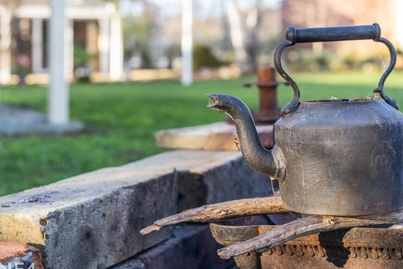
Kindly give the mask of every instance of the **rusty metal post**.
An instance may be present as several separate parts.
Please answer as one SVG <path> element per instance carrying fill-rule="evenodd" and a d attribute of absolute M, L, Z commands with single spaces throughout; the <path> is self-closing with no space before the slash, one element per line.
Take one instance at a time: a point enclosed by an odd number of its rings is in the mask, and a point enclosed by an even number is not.
<path fill-rule="evenodd" d="M 257 70 L 257 74 L 258 82 L 249 82 L 242 84 L 248 88 L 254 85 L 258 86 L 259 94 L 259 108 L 255 111 L 251 111 L 253 117 L 256 125 L 271 125 L 275 122 L 280 118 L 280 110 L 277 104 L 277 85 L 282 84 L 289 85 L 285 82 L 278 82 L 276 79 L 276 71 L 274 67 L 268 66 L 260 66 Z M 270 149 L 273 145 L 273 135 L 272 131 L 266 132 L 262 131 L 259 135 L 260 140 L 262 144 L 265 148 Z M 226 122 L 231 124 L 235 124 L 234 123 L 231 117 L 227 117 Z"/>
<path fill-rule="evenodd" d="M 272 124 L 280 118 L 280 110 L 277 103 L 277 87 L 281 82 L 276 81 L 276 71 L 274 67 L 268 66 L 262 66 L 257 68 L 257 72 L 258 82 L 252 82 L 244 83 L 244 87 L 250 87 L 254 85 L 258 86 L 259 94 L 259 109 L 252 112 L 254 119 L 256 124 Z"/>

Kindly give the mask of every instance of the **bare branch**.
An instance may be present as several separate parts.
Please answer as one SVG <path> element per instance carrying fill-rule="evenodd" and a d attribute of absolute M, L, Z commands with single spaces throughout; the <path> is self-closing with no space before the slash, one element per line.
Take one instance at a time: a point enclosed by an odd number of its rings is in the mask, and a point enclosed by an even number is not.
<path fill-rule="evenodd" d="M 242 216 L 267 214 L 286 213 L 290 211 L 284 207 L 282 202 L 281 197 L 265 197 L 263 198 L 255 198 L 238 200 L 214 204 L 202 206 L 198 208 L 192 209 L 158 220 L 152 225 L 141 230 L 140 233 L 144 235 L 161 228 L 184 222 L 209 222 Z"/>

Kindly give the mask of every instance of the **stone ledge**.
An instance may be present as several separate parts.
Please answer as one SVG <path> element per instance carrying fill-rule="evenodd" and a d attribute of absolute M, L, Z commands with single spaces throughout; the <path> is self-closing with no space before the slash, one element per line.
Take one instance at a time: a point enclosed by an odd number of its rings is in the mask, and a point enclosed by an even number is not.
<path fill-rule="evenodd" d="M 139 230 L 149 225 L 157 219 L 176 213 L 178 208 L 182 210 L 210 203 L 256 196 L 264 189 L 263 195 L 270 193 L 270 180 L 253 172 L 245 163 L 239 152 L 207 151 L 174 151 L 165 153 L 123 166 L 98 170 L 54 183 L 0 198 L 0 241 L 15 241 L 35 244 L 42 252 L 46 268 L 107 268 L 152 247 L 169 238 L 171 232 L 167 229 L 144 236 L 139 235 Z M 198 187 L 193 187 L 196 180 Z"/>
<path fill-rule="evenodd" d="M 155 133 L 156 143 L 157 147 L 163 148 L 176 149 L 205 150 L 228 150 L 239 151 L 239 144 L 235 125 L 224 122 L 218 122 L 218 123 L 173 129 L 161 130 Z M 269 148 L 273 147 L 273 125 L 257 125 L 256 127 L 261 142 L 264 147 Z"/>

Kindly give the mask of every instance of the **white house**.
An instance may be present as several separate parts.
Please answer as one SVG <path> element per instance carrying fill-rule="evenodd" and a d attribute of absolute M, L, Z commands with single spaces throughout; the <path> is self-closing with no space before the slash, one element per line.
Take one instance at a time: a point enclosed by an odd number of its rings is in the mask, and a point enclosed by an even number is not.
<path fill-rule="evenodd" d="M 123 45 L 121 25 L 121 18 L 114 5 L 110 3 L 91 0 L 66 0 L 66 8 L 65 13 L 67 20 L 64 32 L 65 46 L 65 75 L 67 79 L 71 78 L 75 70 L 88 70 L 108 80 L 115 81 L 120 79 L 123 75 Z M 0 5 L 0 84 L 9 84 L 17 75 L 24 76 L 28 74 L 27 80 L 34 82 L 46 83 L 49 81 L 47 57 L 48 43 L 47 39 L 48 33 L 48 21 L 51 14 L 50 0 L 20 0 L 18 1 L 9 1 L 10 5 Z M 81 52 L 97 56 L 92 59 L 80 64 L 74 62 L 74 49 Z"/>

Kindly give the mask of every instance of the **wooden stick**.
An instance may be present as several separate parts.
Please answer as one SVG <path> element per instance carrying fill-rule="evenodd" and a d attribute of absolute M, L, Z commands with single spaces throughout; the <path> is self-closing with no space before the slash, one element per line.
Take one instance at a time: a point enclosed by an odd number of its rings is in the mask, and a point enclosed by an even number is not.
<path fill-rule="evenodd" d="M 139 232 L 144 235 L 161 228 L 184 222 L 209 222 L 231 218 L 243 216 L 266 214 L 286 213 L 291 211 L 285 208 L 280 197 L 265 197 L 263 198 L 254 198 L 231 201 L 203 206 L 198 208 L 187 210 L 175 215 L 170 216 L 156 221 L 153 225 L 146 227 Z"/>
<path fill-rule="evenodd" d="M 272 230 L 250 239 L 218 250 L 218 254 L 221 258 L 225 259 L 252 251 L 262 251 L 265 249 L 280 245 L 290 240 L 303 236 L 319 232 L 336 230 L 346 228 L 365 226 L 383 224 L 392 224 L 401 223 L 403 220 L 403 210 L 401 211 L 378 215 L 351 217 L 317 216 L 318 215 L 311 216 L 293 221 L 277 227 Z"/>

